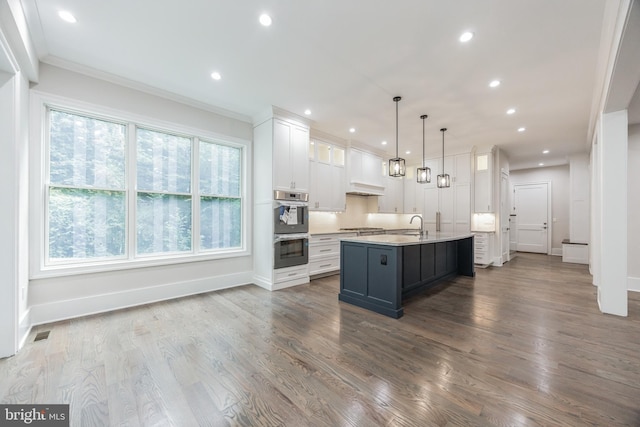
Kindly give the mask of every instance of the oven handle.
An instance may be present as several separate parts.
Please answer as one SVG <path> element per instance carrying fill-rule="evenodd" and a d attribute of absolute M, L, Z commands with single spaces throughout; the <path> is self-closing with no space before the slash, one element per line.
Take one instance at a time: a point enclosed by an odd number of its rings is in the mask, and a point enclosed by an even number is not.
<path fill-rule="evenodd" d="M 301 207 L 308 207 L 310 203 L 306 202 L 288 201 L 274 201 L 274 207 L 277 208 L 281 206 L 288 207 L 292 206 Z"/>
<path fill-rule="evenodd" d="M 310 235 L 306 234 L 299 233 L 297 234 L 278 234 L 274 235 L 274 243 L 276 243 L 282 241 L 286 241 L 304 239 L 308 239 Z"/>

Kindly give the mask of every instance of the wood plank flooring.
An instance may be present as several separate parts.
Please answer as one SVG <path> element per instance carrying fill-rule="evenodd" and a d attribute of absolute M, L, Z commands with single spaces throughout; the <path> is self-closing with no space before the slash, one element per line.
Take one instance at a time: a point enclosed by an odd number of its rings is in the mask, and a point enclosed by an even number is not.
<path fill-rule="evenodd" d="M 640 426 L 640 294 L 630 293 L 629 318 L 600 314 L 587 266 L 561 263 L 560 257 L 521 254 L 501 268 L 478 269 L 476 279 L 460 277 L 405 302 L 405 317 L 395 320 L 338 301 L 339 277 L 333 276 L 272 293 L 252 285 L 42 326 L 33 329 L 29 343 L 14 357 L 0 360 L 0 403 L 69 403 L 73 426 L 506 426 Z M 33 342 L 36 332 L 51 330 L 49 339 Z"/>

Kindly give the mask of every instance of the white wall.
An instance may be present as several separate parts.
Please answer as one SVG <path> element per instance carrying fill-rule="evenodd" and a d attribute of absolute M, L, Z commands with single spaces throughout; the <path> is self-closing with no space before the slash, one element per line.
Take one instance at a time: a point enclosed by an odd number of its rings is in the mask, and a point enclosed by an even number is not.
<path fill-rule="evenodd" d="M 551 188 L 552 196 L 551 201 L 552 205 L 551 209 L 552 215 L 550 219 L 552 226 L 551 250 L 553 255 L 561 255 L 562 249 L 562 239 L 568 239 L 570 235 L 569 222 L 569 184 L 570 174 L 568 165 L 545 167 L 512 171 L 510 173 L 510 180 L 512 184 L 523 184 L 545 182 L 551 182 Z"/>
<path fill-rule="evenodd" d="M 640 292 L 640 191 L 637 184 L 640 183 L 640 124 L 629 126 L 628 143 L 628 227 L 627 231 L 628 235 L 627 248 L 628 246 L 628 281 L 629 289 Z"/>
<path fill-rule="evenodd" d="M 29 301 L 31 321 L 37 324 L 176 297 L 250 283 L 252 275 L 252 256 L 241 257 L 120 270 L 105 272 L 55 277 L 31 279 L 29 291 Z M 55 96 L 132 114 L 136 117 L 145 117 L 195 129 L 200 129 L 208 134 L 214 134 L 251 141 L 253 131 L 251 123 L 223 116 L 116 84 L 48 65 L 41 64 L 39 83 L 32 88 L 41 96 Z M 40 147 L 40 141 L 34 140 L 40 120 L 36 117 L 32 122 L 32 147 Z M 39 228 L 37 223 L 31 228 L 32 234 L 38 232 Z M 41 205 L 34 202 L 32 206 L 37 210 Z M 30 262 L 39 262 L 33 255 Z"/>

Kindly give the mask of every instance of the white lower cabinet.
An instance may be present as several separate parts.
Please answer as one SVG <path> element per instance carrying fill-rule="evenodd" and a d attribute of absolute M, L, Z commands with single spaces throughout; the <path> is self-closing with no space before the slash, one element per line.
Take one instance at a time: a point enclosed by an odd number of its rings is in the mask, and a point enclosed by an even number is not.
<path fill-rule="evenodd" d="M 309 245 L 309 276 L 333 273 L 340 270 L 340 239 L 346 237 L 355 237 L 356 233 L 333 233 L 331 234 L 315 234 L 311 235 Z"/>
<path fill-rule="evenodd" d="M 493 241 L 491 233 L 487 233 L 477 232 L 474 237 L 474 263 L 483 266 L 489 266 L 492 262 L 492 241 Z"/>
<path fill-rule="evenodd" d="M 277 269 L 274 270 L 274 289 L 279 289 L 308 282 L 309 280 L 308 269 L 308 265 L 299 266 Z"/>

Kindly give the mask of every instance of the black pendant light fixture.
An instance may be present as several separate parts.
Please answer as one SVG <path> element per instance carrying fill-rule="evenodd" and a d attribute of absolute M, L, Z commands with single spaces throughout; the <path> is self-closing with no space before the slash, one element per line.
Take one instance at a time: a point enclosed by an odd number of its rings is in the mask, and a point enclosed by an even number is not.
<path fill-rule="evenodd" d="M 392 99 L 396 104 L 396 157 L 389 160 L 389 170 L 388 175 L 392 177 L 400 177 L 405 176 L 406 167 L 405 166 L 405 159 L 399 158 L 398 151 L 398 103 L 401 99 L 401 96 L 397 96 Z"/>
<path fill-rule="evenodd" d="M 425 165 L 425 119 L 429 116 L 425 115 L 420 116 L 423 122 L 423 148 L 422 163 L 422 167 L 417 169 L 416 177 L 418 183 L 431 183 L 431 169 Z"/>
<path fill-rule="evenodd" d="M 437 187 L 440 188 L 446 188 L 450 187 L 450 178 L 449 174 L 445 174 L 444 171 L 444 132 L 447 131 L 447 128 L 443 128 L 439 130 L 442 132 L 442 174 L 437 175 Z"/>

